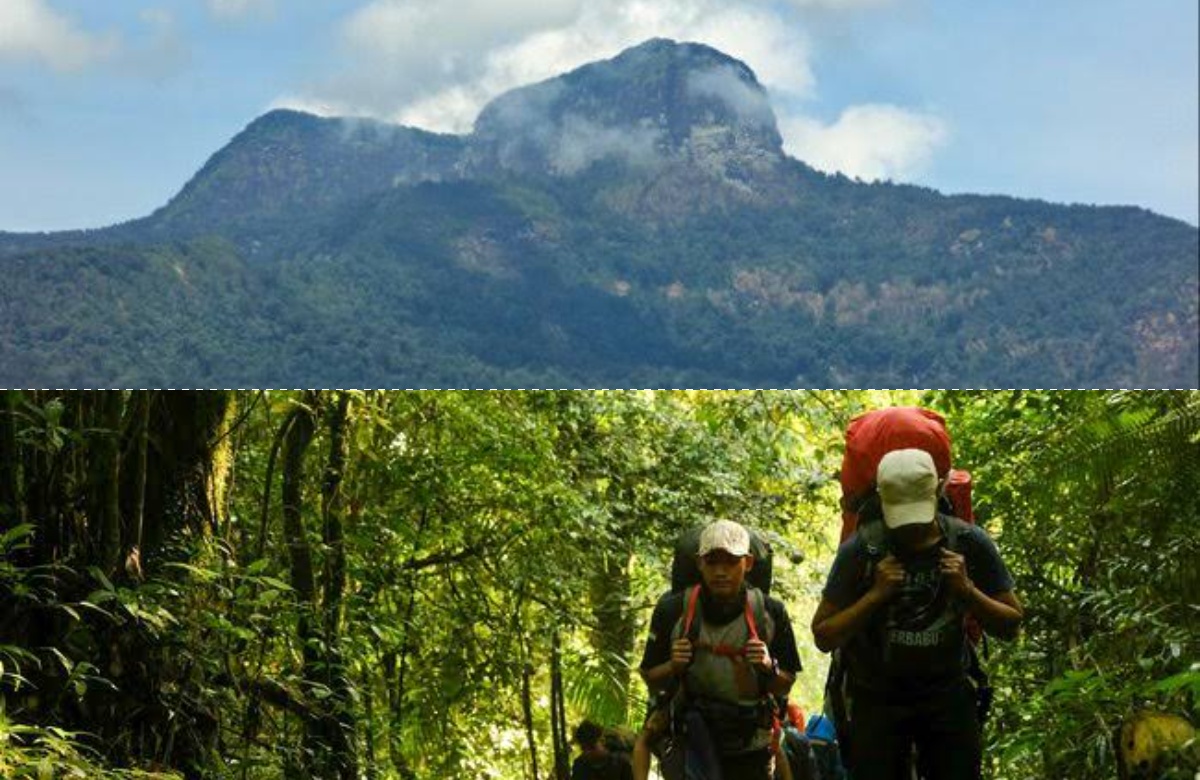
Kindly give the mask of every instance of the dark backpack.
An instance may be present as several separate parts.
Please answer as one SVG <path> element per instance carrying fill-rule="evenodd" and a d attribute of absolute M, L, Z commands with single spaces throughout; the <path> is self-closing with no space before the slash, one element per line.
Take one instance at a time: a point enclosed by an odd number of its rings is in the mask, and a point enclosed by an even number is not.
<path fill-rule="evenodd" d="M 848 775 L 842 760 L 838 744 L 821 741 L 810 741 L 810 748 L 812 752 L 816 780 L 847 780 Z"/>
<path fill-rule="evenodd" d="M 602 742 L 609 753 L 628 760 L 634 749 L 635 736 L 623 727 L 605 728 L 602 738 Z"/>
<path fill-rule="evenodd" d="M 832 654 L 825 692 L 826 709 L 836 728 L 838 752 L 844 762 L 849 762 L 849 745 L 853 738 L 847 691 L 848 684 L 845 658 L 840 650 L 835 650 Z M 882 518 L 863 516 L 856 532 L 867 550 L 868 565 L 864 567 L 863 586 L 868 587 L 874 576 L 875 565 L 888 554 L 886 531 Z M 975 691 L 978 718 L 981 727 L 989 717 L 993 694 L 989 678 L 981 663 L 975 642 L 967 641 L 966 673 Z M 962 553 L 961 539 L 969 529 L 969 523 L 951 515 L 939 513 L 937 517 L 949 551 Z M 969 627 L 964 625 L 964 632 L 970 635 Z"/>
<path fill-rule="evenodd" d="M 580 776 L 585 780 L 625 780 L 631 776 L 631 769 L 628 757 L 622 755 L 610 753 L 595 761 L 583 757 L 577 758 L 572 770 L 572 778 Z"/>
<path fill-rule="evenodd" d="M 701 576 L 696 560 L 699 549 L 700 538 L 705 526 L 701 525 L 683 532 L 676 541 L 671 575 L 671 592 L 681 592 L 701 582 Z M 755 559 L 755 564 L 747 576 L 748 583 L 762 591 L 764 595 L 769 595 L 772 583 L 773 555 L 772 547 L 762 534 L 750 528 L 751 552 Z"/>
<path fill-rule="evenodd" d="M 789 726 L 783 729 L 781 742 L 782 760 L 786 760 L 790 771 L 792 780 L 822 780 L 822 776 L 818 772 L 812 746 L 807 736 L 793 727 Z"/>

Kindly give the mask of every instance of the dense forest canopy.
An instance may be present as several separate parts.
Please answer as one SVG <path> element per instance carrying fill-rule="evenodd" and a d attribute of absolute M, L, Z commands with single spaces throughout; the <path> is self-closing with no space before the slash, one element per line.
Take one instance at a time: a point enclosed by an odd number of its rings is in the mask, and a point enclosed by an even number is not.
<path fill-rule="evenodd" d="M 952 427 L 957 465 L 973 471 L 978 520 L 996 538 L 1028 609 L 1025 633 L 1014 643 L 991 642 L 986 662 L 997 687 L 996 715 L 986 731 L 989 778 L 1096 778 L 1117 776 L 1117 729 L 1146 710 L 1197 720 L 1200 691 L 1200 535 L 1200 393 L 1193 391 L 5 391 L 0 420 L 0 777 L 425 778 L 562 778 L 569 752 L 569 729 L 583 717 L 636 728 L 644 711 L 645 690 L 634 673 L 654 599 L 667 587 L 672 544 L 679 532 L 711 517 L 736 517 L 762 530 L 775 547 L 776 592 L 793 614 L 805 669 L 792 695 L 809 712 L 820 709 L 825 663 L 806 630 L 838 537 L 837 479 L 844 426 L 866 408 L 917 403 L 942 411 Z M 1196 756 L 1184 753 L 1160 762 L 1157 776 L 1193 777 Z"/>

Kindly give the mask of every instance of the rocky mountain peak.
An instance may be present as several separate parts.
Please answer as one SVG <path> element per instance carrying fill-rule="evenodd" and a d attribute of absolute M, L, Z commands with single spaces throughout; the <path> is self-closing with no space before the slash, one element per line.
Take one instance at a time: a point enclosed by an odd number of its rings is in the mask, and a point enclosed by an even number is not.
<path fill-rule="evenodd" d="M 756 169 L 772 168 L 783 158 L 782 143 L 766 92 L 747 65 L 715 49 L 699 44 L 653 39 L 604 61 L 591 63 L 561 76 L 505 93 L 486 106 L 477 120 L 466 165 L 468 170 L 496 168 L 514 171 L 572 175 L 600 161 L 613 158 L 636 167 L 682 162 L 694 164 L 725 177 L 735 168 L 738 176 L 751 176 Z"/>

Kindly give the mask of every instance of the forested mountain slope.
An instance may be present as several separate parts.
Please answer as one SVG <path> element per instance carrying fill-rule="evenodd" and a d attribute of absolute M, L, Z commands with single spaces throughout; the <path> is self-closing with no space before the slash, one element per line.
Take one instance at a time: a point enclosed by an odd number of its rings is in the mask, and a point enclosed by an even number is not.
<path fill-rule="evenodd" d="M 1197 229 L 1136 208 L 1065 206 L 1005 197 L 947 196 L 921 188 L 827 176 L 785 155 L 767 96 L 747 66 L 705 46 L 653 40 L 609 60 L 502 95 L 485 108 L 469 136 L 445 136 L 358 119 L 332 119 L 279 110 L 258 118 L 210 160 L 170 203 L 146 218 L 104 230 L 42 235 L 0 235 L 0 261 L 6 282 L 0 296 L 0 378 L 12 384 L 158 384 L 176 386 L 290 383 L 428 386 L 1035 386 L 1197 386 Z"/>

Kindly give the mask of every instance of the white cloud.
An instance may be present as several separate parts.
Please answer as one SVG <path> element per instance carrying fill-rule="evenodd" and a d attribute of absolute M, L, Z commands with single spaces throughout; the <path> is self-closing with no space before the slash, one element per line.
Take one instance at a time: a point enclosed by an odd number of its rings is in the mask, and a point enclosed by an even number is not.
<path fill-rule="evenodd" d="M 733 110 L 742 121 L 757 125 L 771 120 L 773 112 L 765 93 L 755 89 L 740 78 L 738 72 L 732 67 L 715 67 L 703 72 L 691 74 L 688 81 L 688 91 L 694 95 L 718 98 Z"/>
<path fill-rule="evenodd" d="M 507 0 L 503 3 L 492 0 L 374 0 L 353 13 L 346 21 L 344 31 L 351 43 L 372 49 L 373 53 L 410 60 L 419 54 L 411 50 L 414 44 L 424 48 L 457 48 L 465 44 L 474 44 L 505 39 L 515 34 L 522 35 L 539 28 L 563 25 L 575 18 L 583 6 L 583 0 Z"/>
<path fill-rule="evenodd" d="M 350 113 L 364 113 L 440 131 L 467 132 L 482 106 L 494 96 L 517 86 L 549 78 L 592 61 L 608 58 L 653 36 L 706 43 L 750 64 L 762 82 L 781 92 L 800 97 L 809 96 L 814 86 L 806 37 L 788 26 L 775 10 L 751 1 L 733 5 L 719 0 L 519 0 L 502 3 L 485 0 L 376 0 L 348 17 L 341 33 L 352 67 L 336 78 L 313 90 L 312 101 L 346 107 Z"/>
<path fill-rule="evenodd" d="M 579 117 L 567 117 L 550 151 L 549 160 L 553 171 L 563 175 L 572 175 L 603 159 L 615 157 L 634 165 L 652 166 L 658 159 L 656 145 L 659 139 L 659 133 L 656 129 L 644 128 L 635 129 L 602 127 Z"/>
<path fill-rule="evenodd" d="M 60 72 L 79 71 L 93 64 L 110 59 L 120 50 L 120 39 L 113 33 L 96 34 L 85 30 L 72 18 L 56 11 L 44 0 L 4 0 L 0 5 L 0 57 L 41 62 Z"/>
<path fill-rule="evenodd" d="M 420 98 L 395 112 L 391 118 L 398 123 L 441 132 L 464 132 L 469 131 L 480 109 L 493 95 L 481 85 L 454 85 L 435 94 Z"/>
<path fill-rule="evenodd" d="M 804 116 L 783 117 L 779 122 L 785 150 L 791 155 L 821 170 L 841 173 L 866 180 L 910 178 L 928 164 L 934 152 L 948 137 L 949 131 L 945 122 L 935 115 L 916 112 L 890 105 L 868 104 L 847 108 L 835 122 L 828 125 Z"/>
<path fill-rule="evenodd" d="M 339 103 L 320 100 L 302 95 L 286 94 L 273 99 L 267 106 L 267 110 L 286 109 L 304 112 L 324 117 L 339 116 L 353 116 L 353 111 L 347 106 Z"/>
<path fill-rule="evenodd" d="M 753 69 L 760 82 L 772 91 L 798 98 L 811 98 L 815 92 L 816 81 L 809 62 L 813 48 L 804 31 L 772 12 L 751 7 L 737 8 L 716 2 L 716 11 L 708 13 L 693 26 L 682 31 L 681 38 L 706 43 L 744 62 Z"/>

